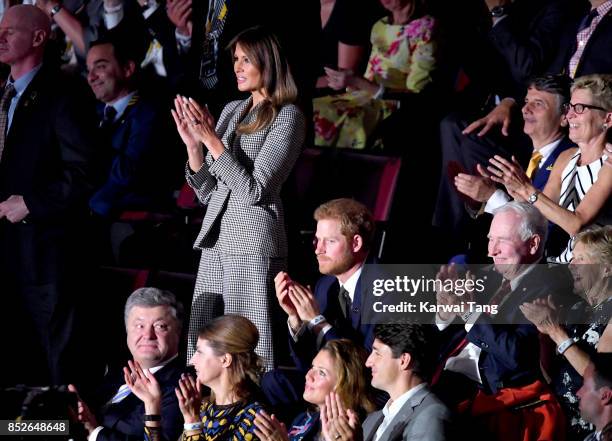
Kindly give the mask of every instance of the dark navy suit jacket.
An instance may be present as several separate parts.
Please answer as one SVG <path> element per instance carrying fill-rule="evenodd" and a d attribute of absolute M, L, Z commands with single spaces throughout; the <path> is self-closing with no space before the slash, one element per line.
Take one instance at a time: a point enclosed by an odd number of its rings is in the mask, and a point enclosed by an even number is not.
<path fill-rule="evenodd" d="M 348 338 L 361 345 L 369 352 L 371 349 L 374 338 L 373 333 L 373 324 L 361 324 L 362 288 L 362 276 L 357 283 L 350 313 L 350 322 L 343 318 L 337 304 L 337 299 L 339 288 L 339 283 L 336 277 L 327 275 L 319 279 L 314 290 L 314 296 L 319 305 L 321 313 L 333 327 L 324 335 L 322 344 L 328 341 L 343 338 Z M 289 338 L 292 356 L 297 367 L 304 372 L 308 370 L 312 361 L 319 349 L 316 343 L 316 336 L 307 329 L 299 338 L 297 342 Z"/>
<path fill-rule="evenodd" d="M 107 216 L 116 214 L 126 209 L 159 209 L 170 202 L 173 189 L 171 167 L 182 170 L 179 160 L 174 161 L 177 155 L 176 151 L 168 141 L 167 110 L 154 101 L 146 99 L 136 94 L 118 120 L 113 123 L 106 132 L 102 129 L 102 134 L 111 145 L 111 164 L 106 181 L 90 200 L 90 208 L 99 215 Z M 103 112 L 104 104 L 100 104 L 98 109 L 101 118 Z"/>
<path fill-rule="evenodd" d="M 559 143 L 555 149 L 540 168 L 532 179 L 532 183 L 538 190 L 542 191 L 547 183 L 552 167 L 560 154 L 562 152 L 569 148 L 577 146 L 568 136 L 564 136 Z"/>
<path fill-rule="evenodd" d="M 555 302 L 563 309 L 576 298 L 570 294 L 573 283 L 565 267 L 558 266 L 553 269 L 541 264 L 536 266 L 520 280 L 518 284 L 496 315 L 481 314 L 467 334 L 463 322 L 459 319 L 443 331 L 442 359 L 446 360 L 447 356 L 463 337 L 467 337 L 468 341 L 479 347 L 481 351 L 478 364 L 484 390 L 489 393 L 496 393 L 502 388 L 523 386 L 540 378 L 540 353 L 538 331 L 536 327 L 524 317 L 519 307 L 522 303 L 545 297 L 549 294 L 555 295 Z M 491 281 L 488 294 L 492 295 L 501 282 L 499 275 L 492 270 L 486 277 Z"/>
<path fill-rule="evenodd" d="M 144 403 L 132 393 L 119 402 L 114 404 L 106 405 L 124 383 L 122 372 L 106 381 L 102 387 L 98 396 L 102 399 L 100 408 L 97 414 L 99 424 L 104 427 L 97 437 L 97 441 L 128 441 L 137 440 L 142 441 L 144 437 Z M 183 371 L 181 359 L 177 357 L 154 374 L 162 389 L 162 431 L 165 440 L 177 440 L 182 431 L 182 417 L 174 390 Z"/>

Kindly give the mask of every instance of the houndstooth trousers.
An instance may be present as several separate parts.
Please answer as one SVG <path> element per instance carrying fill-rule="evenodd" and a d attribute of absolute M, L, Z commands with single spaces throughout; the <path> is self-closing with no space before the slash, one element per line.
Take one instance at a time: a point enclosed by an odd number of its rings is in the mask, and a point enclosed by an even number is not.
<path fill-rule="evenodd" d="M 275 301 L 274 278 L 278 272 L 286 269 L 286 262 L 284 258 L 272 258 L 256 255 L 230 255 L 204 248 L 202 252 L 192 303 L 189 327 L 187 356 L 191 360 L 197 341 L 199 329 L 211 319 L 224 314 L 238 314 L 251 320 L 259 330 L 260 337 L 256 352 L 264 359 L 266 371 L 274 367 L 274 355 L 272 325 L 272 306 Z"/>

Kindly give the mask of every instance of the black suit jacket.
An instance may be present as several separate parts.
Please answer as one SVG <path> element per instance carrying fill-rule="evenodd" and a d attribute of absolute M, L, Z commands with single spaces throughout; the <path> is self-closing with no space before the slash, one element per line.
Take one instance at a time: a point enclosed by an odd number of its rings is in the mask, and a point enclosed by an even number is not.
<path fill-rule="evenodd" d="M 575 73 L 575 78 L 585 75 L 592 74 L 608 74 L 612 73 L 612 57 L 608 56 L 612 45 L 612 11 L 609 11 L 601 20 L 586 44 Z M 576 50 L 576 37 L 579 24 L 583 17 L 590 11 L 586 7 L 582 12 L 581 16 L 575 18 L 572 23 L 567 26 L 558 45 L 559 49 L 555 60 L 551 65 L 548 71 L 552 73 L 562 73 L 569 74 L 569 62 Z"/>
<path fill-rule="evenodd" d="M 62 381 L 59 358 L 71 337 L 73 301 L 67 299 L 70 292 L 69 285 L 78 285 L 75 275 L 84 273 L 75 265 L 86 261 L 82 247 L 78 251 L 80 261 L 75 263 L 77 254 L 70 246 L 76 244 L 77 230 L 87 212 L 87 199 L 93 187 L 91 165 L 95 149 L 94 136 L 96 118 L 93 102 L 85 102 L 83 98 L 89 96 L 84 84 L 82 89 L 78 87 L 79 83 L 44 65 L 21 95 L 15 110 L 0 162 L 0 202 L 12 195 L 22 195 L 30 213 L 23 222 L 13 224 L 5 219 L 0 219 L 0 290 L 9 303 L 6 307 L 17 317 L 16 322 L 21 328 L 11 328 L 10 338 L 23 354 L 15 357 L 17 361 L 14 366 L 6 366 L 20 381 L 38 384 Z M 38 354 L 40 345 L 46 354 L 49 370 L 39 367 L 34 370 L 31 358 Z M 29 370 L 33 370 L 33 376 L 24 375 Z M 50 378 L 40 377 L 50 373 Z"/>
<path fill-rule="evenodd" d="M 144 439 L 144 403 L 132 393 L 119 402 L 114 404 L 106 405 L 124 383 L 123 372 L 118 371 L 116 375 L 107 378 L 99 393 L 101 400 L 97 414 L 99 424 L 104 427 L 97 437 L 97 441 L 140 441 Z M 182 418 L 177 399 L 174 391 L 177 386 L 184 367 L 180 358 L 177 357 L 154 374 L 162 390 L 162 398 L 161 421 L 164 440 L 177 440 L 182 430 Z"/>

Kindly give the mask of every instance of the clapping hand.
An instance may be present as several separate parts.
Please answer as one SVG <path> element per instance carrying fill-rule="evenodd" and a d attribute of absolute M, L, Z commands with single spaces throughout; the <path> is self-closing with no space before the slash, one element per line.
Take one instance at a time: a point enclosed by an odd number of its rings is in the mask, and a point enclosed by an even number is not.
<path fill-rule="evenodd" d="M 321 407 L 320 414 L 321 420 L 322 434 L 326 441 L 356 441 L 362 439 L 362 435 L 361 428 L 359 424 L 359 420 L 355 412 L 350 409 L 345 410 L 339 396 L 336 393 L 332 392 L 325 397 L 325 405 Z"/>
<path fill-rule="evenodd" d="M 129 360 L 128 367 L 124 367 L 124 378 L 126 383 L 134 395 L 135 395 L 144 402 L 147 413 L 159 414 L 161 407 L 161 399 L 162 393 L 159 384 L 152 373 L 147 369 L 143 369 L 138 362 Z"/>
<path fill-rule="evenodd" d="M 528 302 L 518 306 L 523 313 L 523 315 L 537 327 L 538 331 L 544 334 L 550 335 L 552 329 L 559 325 L 556 308 L 553 302 L 551 294 L 545 299 L 537 299 L 530 303 Z"/>
<path fill-rule="evenodd" d="M 275 415 L 268 415 L 264 410 L 258 412 L 254 420 L 255 424 L 254 434 L 262 441 L 288 441 L 289 437 L 287 431 L 286 426 L 275 417 Z"/>
<path fill-rule="evenodd" d="M 309 322 L 321 313 L 318 303 L 309 287 L 305 287 L 298 283 L 293 281 L 288 288 L 288 292 L 289 298 L 294 306 L 300 319 L 303 321 Z"/>
<path fill-rule="evenodd" d="M 167 16 L 175 26 L 179 34 L 190 37 L 192 34 L 192 0 L 167 0 L 166 7 Z"/>
<path fill-rule="evenodd" d="M 185 423 L 194 423 L 199 421 L 199 416 L 202 399 L 200 383 L 191 376 L 187 374 L 183 374 L 179 380 L 179 386 L 174 390 L 178 399 L 179 407 L 183 416 Z"/>
<path fill-rule="evenodd" d="M 491 174 L 490 177 L 493 181 L 504 185 L 509 194 L 514 198 L 518 200 L 524 200 L 522 195 L 526 193 L 531 193 L 535 191 L 530 179 L 525 172 L 514 156 L 512 156 L 512 162 L 498 155 L 496 155 L 488 161 L 493 165 L 486 167 Z"/>
<path fill-rule="evenodd" d="M 93 413 L 85 402 L 81 398 L 76 388 L 73 384 L 68 384 L 68 390 L 73 393 L 77 394 L 77 417 L 79 422 L 81 422 L 88 433 L 91 433 L 98 425 L 97 421 Z"/>
<path fill-rule="evenodd" d="M 488 174 L 480 164 L 478 164 L 477 169 L 480 176 L 463 173 L 457 174 L 454 183 L 458 191 L 468 196 L 472 199 L 479 202 L 486 202 L 492 196 L 495 191 L 495 185 Z"/>

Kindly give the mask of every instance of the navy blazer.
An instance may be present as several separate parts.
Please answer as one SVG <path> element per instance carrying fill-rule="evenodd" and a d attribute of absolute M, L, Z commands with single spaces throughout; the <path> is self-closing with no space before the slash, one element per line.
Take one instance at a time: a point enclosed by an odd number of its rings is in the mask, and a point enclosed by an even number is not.
<path fill-rule="evenodd" d="M 322 346 L 328 341 L 343 338 L 348 338 L 361 345 L 370 353 L 374 337 L 374 324 L 361 324 L 362 291 L 362 276 L 357 283 L 350 313 L 350 323 L 341 316 L 341 312 L 337 306 L 337 298 L 340 284 L 335 276 L 325 275 L 318 280 L 314 290 L 314 295 L 322 314 L 333 327 L 323 336 Z M 307 329 L 296 342 L 290 336 L 289 341 L 292 356 L 297 368 L 305 372 L 310 368 L 311 363 L 319 349 L 316 343 L 316 336 Z"/>
<path fill-rule="evenodd" d="M 132 393 L 118 403 L 106 405 L 116 393 L 120 386 L 124 384 L 123 373 L 120 374 L 107 381 L 100 390 L 99 397 L 104 401 L 97 414 L 99 424 L 104 427 L 98 435 L 97 441 L 142 441 L 144 437 L 144 403 Z M 177 357 L 154 374 L 162 389 L 162 433 L 165 440 L 177 440 L 182 431 L 182 417 L 174 390 L 184 369 L 181 359 Z"/>
<path fill-rule="evenodd" d="M 496 315 L 481 314 L 474 325 L 466 335 L 463 322 L 459 319 L 450 327 L 443 331 L 442 360 L 446 360 L 447 356 L 464 336 L 469 341 L 482 349 L 478 363 L 484 390 L 488 393 L 497 393 L 501 388 L 522 386 L 541 378 L 539 341 L 537 328 L 525 318 L 519 308 L 522 303 L 545 297 L 549 294 L 555 295 L 555 303 L 564 308 L 575 299 L 570 293 L 573 285 L 566 268 L 561 266 L 551 267 L 544 265 L 537 265 L 522 278 Z M 493 294 L 500 283 L 490 283 L 489 294 Z M 500 277 L 497 273 L 493 272 L 486 277 L 499 281 Z"/>
<path fill-rule="evenodd" d="M 126 209 L 161 209 L 171 202 L 173 187 L 173 174 L 167 172 L 173 168 L 180 171 L 182 159 L 167 142 L 169 132 L 167 110 L 158 103 L 147 99 L 136 93 L 119 119 L 112 124 L 104 135 L 109 136 L 111 163 L 106 181 L 90 200 L 90 208 L 99 215 L 107 216 L 118 213 Z M 105 105 L 101 102 L 97 108 L 101 119 Z"/>
<path fill-rule="evenodd" d="M 612 73 L 612 57 L 608 56 L 612 45 L 612 11 L 609 11 L 601 20 L 586 44 L 575 73 L 575 78 L 585 75 L 592 74 L 601 74 Z M 588 7 L 583 12 L 582 16 L 578 17 L 566 28 L 558 45 L 559 50 L 555 60 L 547 70 L 551 73 L 561 73 L 568 74 L 569 62 L 576 50 L 576 37 L 579 25 L 583 17 L 590 12 Z"/>

